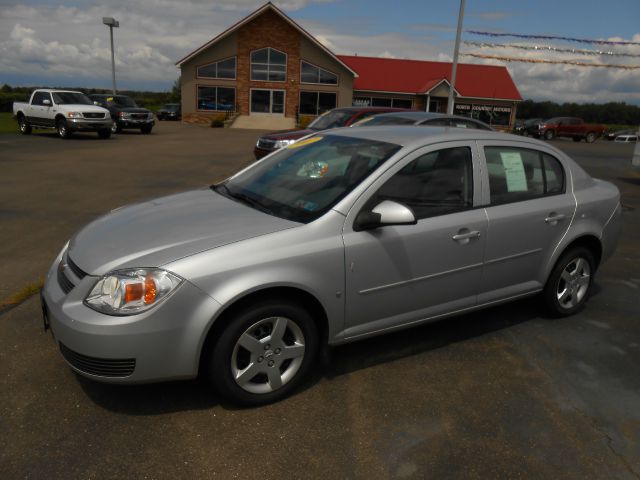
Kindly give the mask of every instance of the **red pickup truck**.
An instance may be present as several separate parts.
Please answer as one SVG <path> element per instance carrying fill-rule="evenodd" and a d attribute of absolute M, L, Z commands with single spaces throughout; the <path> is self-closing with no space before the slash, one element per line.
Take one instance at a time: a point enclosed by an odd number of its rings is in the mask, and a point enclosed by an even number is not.
<path fill-rule="evenodd" d="M 574 141 L 578 142 L 585 138 L 586 143 L 591 143 L 604 134 L 605 128 L 603 125 L 585 123 L 582 119 L 574 117 L 556 117 L 544 121 L 532 127 L 529 133 L 543 138 L 550 141 L 556 137 L 571 137 Z"/>

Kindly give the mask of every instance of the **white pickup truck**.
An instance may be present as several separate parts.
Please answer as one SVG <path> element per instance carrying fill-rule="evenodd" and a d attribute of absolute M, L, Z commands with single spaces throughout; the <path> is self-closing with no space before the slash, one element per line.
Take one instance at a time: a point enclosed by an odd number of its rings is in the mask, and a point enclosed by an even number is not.
<path fill-rule="evenodd" d="M 13 102 L 13 113 L 18 121 L 20 132 L 26 135 L 30 134 L 33 128 L 41 128 L 56 129 L 60 138 L 69 138 L 74 131 L 96 131 L 101 138 L 109 138 L 111 134 L 112 120 L 108 110 L 95 105 L 86 95 L 80 92 L 60 90 L 38 89 L 33 92 L 29 102 Z"/>

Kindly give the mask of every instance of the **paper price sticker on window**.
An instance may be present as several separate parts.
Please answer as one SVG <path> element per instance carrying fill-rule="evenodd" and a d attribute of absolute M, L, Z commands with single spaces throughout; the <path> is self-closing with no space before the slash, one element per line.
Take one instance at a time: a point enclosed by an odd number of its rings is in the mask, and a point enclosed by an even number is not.
<path fill-rule="evenodd" d="M 500 155 L 504 169 L 508 192 L 523 192 L 527 191 L 527 182 L 526 175 L 522 159 L 520 153 L 516 152 L 501 152 Z"/>
<path fill-rule="evenodd" d="M 290 149 L 298 148 L 304 146 L 317 142 L 323 139 L 325 137 L 319 136 L 315 136 L 317 137 L 312 137 L 307 139 L 296 142 L 288 146 L 287 148 Z"/>

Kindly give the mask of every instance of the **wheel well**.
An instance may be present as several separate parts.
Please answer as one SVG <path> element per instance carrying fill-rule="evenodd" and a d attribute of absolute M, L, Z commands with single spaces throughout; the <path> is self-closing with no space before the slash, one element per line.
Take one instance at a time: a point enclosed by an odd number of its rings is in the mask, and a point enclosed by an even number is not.
<path fill-rule="evenodd" d="M 203 359 L 207 358 L 207 353 L 212 346 L 215 340 L 222 332 L 232 319 L 235 313 L 248 306 L 264 300 L 268 300 L 281 299 L 285 301 L 295 303 L 307 310 L 314 320 L 318 329 L 319 338 L 321 348 L 328 343 L 328 318 L 325 310 L 321 303 L 311 294 L 301 289 L 293 287 L 271 287 L 250 293 L 238 299 L 224 309 L 210 328 L 200 353 L 200 362 L 199 371 L 202 371 L 203 363 Z"/>
<path fill-rule="evenodd" d="M 60 114 L 59 114 L 55 116 L 55 119 L 54 119 L 57 124 L 57 121 L 61 119 L 65 120 L 65 119 L 64 115 Z"/>
<path fill-rule="evenodd" d="M 19 119 L 20 119 L 25 116 L 24 115 L 22 111 L 20 111 L 16 114 L 16 118 Z"/>
<path fill-rule="evenodd" d="M 581 246 L 586 248 L 593 253 L 596 270 L 599 265 L 601 260 L 602 254 L 602 246 L 600 240 L 596 237 L 592 235 L 585 235 L 574 240 L 563 250 L 566 251 L 574 247 Z"/>

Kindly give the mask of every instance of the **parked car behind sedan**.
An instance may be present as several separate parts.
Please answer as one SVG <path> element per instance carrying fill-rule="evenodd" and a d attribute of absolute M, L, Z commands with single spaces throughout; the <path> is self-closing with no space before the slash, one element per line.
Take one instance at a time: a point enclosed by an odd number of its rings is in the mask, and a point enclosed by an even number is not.
<path fill-rule="evenodd" d="M 636 129 L 618 129 L 620 130 L 610 131 L 604 134 L 603 137 L 607 140 L 611 141 L 615 140 L 618 136 L 623 135 L 632 135 L 636 134 L 638 130 Z"/>
<path fill-rule="evenodd" d="M 158 111 L 157 116 L 158 120 L 181 120 L 181 104 L 171 103 L 163 105 Z"/>
<path fill-rule="evenodd" d="M 208 378 L 222 396 L 239 405 L 260 405 L 280 399 L 292 392 L 308 374 L 322 348 L 377 335 L 536 294 L 554 315 L 565 316 L 578 312 L 586 304 L 597 268 L 613 253 L 620 231 L 621 210 L 619 190 L 611 183 L 594 179 L 561 151 L 539 141 L 484 130 L 387 126 L 322 131 L 275 153 L 214 186 L 120 208 L 96 220 L 76 233 L 55 259 L 46 278 L 42 296 L 44 317 L 66 362 L 81 375 L 104 382 L 131 383 L 190 378 L 200 374 Z"/>
<path fill-rule="evenodd" d="M 627 143 L 634 142 L 634 143 L 638 141 L 638 135 L 636 134 L 630 134 L 626 135 L 620 135 L 616 136 L 615 141 L 615 142 L 620 143 Z"/>
<path fill-rule="evenodd" d="M 537 128 L 538 125 L 543 122 L 543 118 L 534 118 L 521 121 L 517 121 L 514 127 L 513 133 L 518 135 L 529 136 L 531 135 L 530 130 L 532 128 Z"/>
<path fill-rule="evenodd" d="M 259 138 L 254 149 L 255 158 L 259 159 L 276 150 L 287 146 L 299 139 L 309 134 L 324 130 L 341 127 L 348 127 L 361 120 L 376 114 L 403 111 L 410 111 L 405 109 L 386 107 L 346 107 L 331 110 L 318 117 L 304 129 L 295 129 L 269 133 Z"/>
<path fill-rule="evenodd" d="M 98 94 L 88 95 L 95 103 L 109 110 L 113 121 L 112 129 L 112 133 L 119 133 L 124 129 L 138 129 L 144 134 L 150 134 L 155 123 L 154 116 L 150 110 L 144 108 L 138 107 L 135 101 L 130 97 L 122 95 Z"/>
<path fill-rule="evenodd" d="M 480 121 L 468 117 L 430 112 L 406 111 L 404 112 L 398 112 L 378 114 L 356 122 L 353 126 L 371 126 L 394 125 L 410 125 L 451 127 L 460 128 L 468 128 L 484 130 L 493 130 L 490 126 Z"/>

